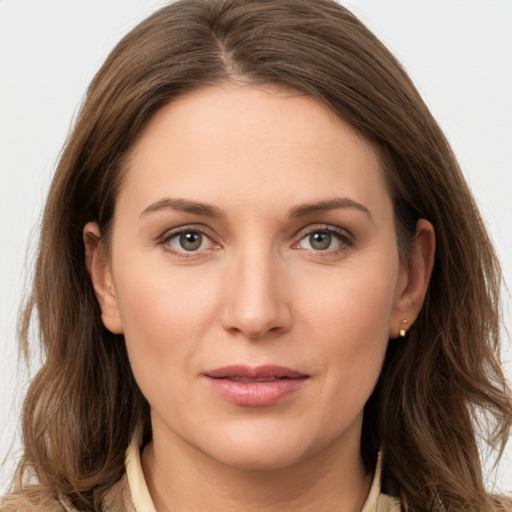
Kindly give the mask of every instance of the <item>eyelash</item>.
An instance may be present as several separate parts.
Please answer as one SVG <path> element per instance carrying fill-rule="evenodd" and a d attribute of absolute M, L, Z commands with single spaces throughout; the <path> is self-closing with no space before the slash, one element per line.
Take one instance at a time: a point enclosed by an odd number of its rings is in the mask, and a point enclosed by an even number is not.
<path fill-rule="evenodd" d="M 354 245 L 354 237 L 347 231 L 328 225 L 317 226 L 309 227 L 300 234 L 300 238 L 291 247 L 295 249 L 301 249 L 300 244 L 313 234 L 320 233 L 332 236 L 338 240 L 339 246 L 333 249 L 328 249 L 322 250 L 313 248 L 309 249 L 305 248 L 304 250 L 315 254 L 324 257 L 340 254 Z M 165 250 L 180 258 L 192 258 L 205 251 L 188 251 L 184 249 L 180 250 L 172 248 L 170 242 L 177 237 L 187 234 L 198 234 L 210 241 L 216 250 L 221 245 L 213 241 L 206 231 L 198 227 L 185 226 L 166 233 L 159 239 L 159 243 L 164 246 Z"/>

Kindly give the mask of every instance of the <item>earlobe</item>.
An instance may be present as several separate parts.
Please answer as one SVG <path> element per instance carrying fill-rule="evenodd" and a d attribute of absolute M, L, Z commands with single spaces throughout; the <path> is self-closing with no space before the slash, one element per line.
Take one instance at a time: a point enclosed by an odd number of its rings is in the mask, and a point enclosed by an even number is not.
<path fill-rule="evenodd" d="M 415 321 L 423 305 L 433 268 L 435 253 L 435 232 L 431 222 L 421 218 L 417 223 L 414 242 L 407 264 L 402 267 L 402 272 L 393 313 L 390 322 L 389 338 L 403 337 Z"/>
<path fill-rule="evenodd" d="M 85 261 L 102 314 L 102 320 L 106 328 L 115 334 L 121 334 L 123 331 L 122 323 L 120 317 L 115 288 L 113 282 L 109 260 L 102 245 L 100 229 L 96 222 L 88 222 L 83 229 L 83 238 L 85 246 Z"/>

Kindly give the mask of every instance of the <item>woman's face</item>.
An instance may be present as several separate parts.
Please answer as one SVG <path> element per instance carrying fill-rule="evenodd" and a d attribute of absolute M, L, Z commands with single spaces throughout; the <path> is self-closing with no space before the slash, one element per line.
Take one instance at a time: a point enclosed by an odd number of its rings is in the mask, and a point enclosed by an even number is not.
<path fill-rule="evenodd" d="M 399 263 L 392 205 L 376 151 L 350 128 L 313 99 L 288 91 L 233 85 L 196 91 L 161 109 L 146 127 L 134 149 L 119 194 L 114 219 L 110 256 L 102 271 L 92 271 L 106 326 L 114 332 L 123 332 L 135 378 L 151 407 L 154 439 L 163 439 L 232 466 L 247 468 L 276 468 L 292 464 L 317 454 L 359 450 L 363 408 L 379 376 L 389 337 L 396 337 L 407 312 L 409 271 Z"/>

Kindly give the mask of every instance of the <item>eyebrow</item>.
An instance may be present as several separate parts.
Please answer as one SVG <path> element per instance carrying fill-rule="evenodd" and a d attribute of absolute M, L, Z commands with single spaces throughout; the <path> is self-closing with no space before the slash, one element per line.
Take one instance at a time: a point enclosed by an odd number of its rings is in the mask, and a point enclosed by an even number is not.
<path fill-rule="evenodd" d="M 366 214 L 372 219 L 372 215 L 369 209 L 362 204 L 349 198 L 340 198 L 336 197 L 327 200 L 314 203 L 306 204 L 295 207 L 291 210 L 290 217 L 295 218 L 336 209 L 346 208 L 350 208 L 358 210 Z"/>
<path fill-rule="evenodd" d="M 141 217 L 149 214 L 155 212 L 166 209 L 170 209 L 186 213 L 201 215 L 212 217 L 222 217 L 223 215 L 219 209 L 213 206 L 203 203 L 181 199 L 175 199 L 165 198 L 153 203 L 143 210 L 140 215 Z"/>
<path fill-rule="evenodd" d="M 169 209 L 192 214 L 219 218 L 224 216 L 221 210 L 214 206 L 204 203 L 182 199 L 177 199 L 165 198 L 151 204 L 141 212 L 140 216 L 144 216 L 162 210 Z M 307 204 L 299 205 L 291 209 L 290 214 L 290 218 L 296 218 L 336 209 L 349 208 L 355 209 L 360 211 L 372 218 L 370 210 L 362 204 L 349 198 L 340 198 L 337 197 L 326 200 Z"/>

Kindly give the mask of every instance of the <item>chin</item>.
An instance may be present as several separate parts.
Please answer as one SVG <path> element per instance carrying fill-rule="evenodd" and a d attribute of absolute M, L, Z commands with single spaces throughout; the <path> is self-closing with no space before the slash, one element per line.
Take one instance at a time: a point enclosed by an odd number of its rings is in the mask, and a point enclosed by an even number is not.
<path fill-rule="evenodd" d="M 223 464 L 240 470 L 253 471 L 267 471 L 278 470 L 295 465 L 306 459 L 312 454 L 322 449 L 319 442 L 300 432 L 292 432 L 282 428 L 277 431 L 270 429 L 252 429 L 248 428 L 241 432 L 225 432 L 220 439 L 218 438 L 209 446 L 202 446 L 203 453 Z"/>

